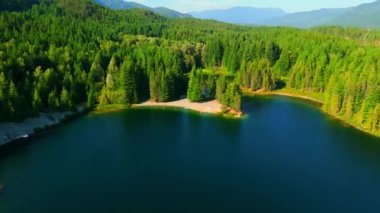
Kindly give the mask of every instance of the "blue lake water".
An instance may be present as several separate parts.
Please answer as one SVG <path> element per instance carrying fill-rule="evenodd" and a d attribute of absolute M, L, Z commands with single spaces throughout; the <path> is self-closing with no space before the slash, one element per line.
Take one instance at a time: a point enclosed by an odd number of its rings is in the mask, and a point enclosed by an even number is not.
<path fill-rule="evenodd" d="M 380 212 L 380 139 L 346 126 L 322 113 L 316 106 L 306 102 L 284 97 L 251 97 L 244 99 L 243 109 L 247 114 L 247 118 L 240 120 L 232 120 L 214 116 L 202 115 L 184 110 L 136 109 L 94 116 L 88 115 L 54 128 L 24 144 L 0 149 L 0 212 L 16 212 L 150 212 Z"/>

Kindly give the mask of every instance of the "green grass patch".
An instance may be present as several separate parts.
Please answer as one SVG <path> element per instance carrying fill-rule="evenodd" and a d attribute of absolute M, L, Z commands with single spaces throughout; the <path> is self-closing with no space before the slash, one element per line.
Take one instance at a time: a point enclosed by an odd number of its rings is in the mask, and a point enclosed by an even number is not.
<path fill-rule="evenodd" d="M 93 114 L 100 114 L 112 112 L 120 111 L 131 108 L 130 107 L 130 105 L 122 104 L 111 104 L 107 105 L 101 105 L 97 106 L 93 112 Z"/>

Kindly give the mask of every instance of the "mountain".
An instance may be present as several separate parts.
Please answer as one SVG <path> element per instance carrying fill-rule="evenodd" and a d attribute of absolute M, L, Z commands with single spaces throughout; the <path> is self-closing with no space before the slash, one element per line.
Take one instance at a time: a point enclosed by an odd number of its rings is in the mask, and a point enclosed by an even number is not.
<path fill-rule="evenodd" d="M 267 19 L 273 18 L 284 17 L 287 13 L 280 9 L 276 8 L 265 8 L 243 7 L 234 7 L 229 9 L 220 9 L 210 10 L 199 12 L 195 12 L 189 13 L 194 17 L 204 19 L 212 19 L 225 22 L 239 24 L 254 24 Z"/>
<path fill-rule="evenodd" d="M 199 12 L 193 12 L 190 14 L 197 18 L 206 19 L 212 19 L 225 22 L 237 24 L 262 25 L 269 26 L 290 26 L 304 28 L 325 25 L 335 25 L 357 27 L 371 27 L 380 28 L 380 0 L 375 1 L 375 2 L 363 4 L 355 7 L 331 9 L 323 9 L 304 12 L 287 13 L 280 9 L 272 8 L 237 7 L 235 7 L 228 9 L 222 9 L 210 10 Z"/>
<path fill-rule="evenodd" d="M 112 9 L 124 10 L 125 9 L 130 9 L 139 8 L 144 9 L 148 9 L 150 8 L 146 6 L 135 2 L 129 2 L 122 0 L 93 0 L 101 5 Z"/>
<path fill-rule="evenodd" d="M 345 26 L 367 27 L 372 27 L 379 28 L 380 26 L 380 0 L 370 3 L 363 4 L 351 9 L 344 14 L 330 21 L 329 24 Z"/>
<path fill-rule="evenodd" d="M 187 14 L 180 13 L 180 12 L 163 7 L 151 8 L 141 4 L 134 2 L 130 2 L 122 0 L 94 0 L 94 1 L 103 6 L 113 9 L 122 10 L 138 8 L 150 10 L 160 15 L 168 17 L 176 18 L 180 18 L 191 17 L 191 15 Z"/>
<path fill-rule="evenodd" d="M 181 13 L 177 11 L 168 8 L 162 7 L 159 7 L 155 8 L 150 8 L 152 11 L 160 15 L 168 17 L 177 18 L 188 18 L 193 17 L 189 14 L 187 14 Z"/>
<path fill-rule="evenodd" d="M 282 17 L 268 19 L 254 24 L 272 26 L 290 26 L 303 28 L 316 26 L 323 25 L 327 23 L 331 22 L 331 20 L 335 19 L 343 15 L 353 8 L 343 8 L 341 9 L 325 9 L 317 10 L 306 12 L 302 12 L 292 13 Z"/>

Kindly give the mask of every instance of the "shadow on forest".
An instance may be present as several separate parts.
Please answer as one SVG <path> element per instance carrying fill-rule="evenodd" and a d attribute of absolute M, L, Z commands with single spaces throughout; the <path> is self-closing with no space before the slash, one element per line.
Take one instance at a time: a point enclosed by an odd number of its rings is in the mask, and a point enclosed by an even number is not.
<path fill-rule="evenodd" d="M 276 87 L 276 90 L 282 89 L 286 87 L 286 82 L 284 80 L 280 79 L 278 81 L 277 79 L 275 83 Z"/>

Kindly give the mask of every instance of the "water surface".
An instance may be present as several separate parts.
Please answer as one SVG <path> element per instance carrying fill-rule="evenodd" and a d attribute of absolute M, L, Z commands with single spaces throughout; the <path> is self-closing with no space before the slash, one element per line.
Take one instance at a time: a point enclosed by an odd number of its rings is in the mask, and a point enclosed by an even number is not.
<path fill-rule="evenodd" d="M 380 212 L 380 140 L 349 127 L 323 114 L 317 107 L 299 100 L 283 97 L 245 98 L 243 108 L 249 117 L 243 120 L 231 120 L 179 110 L 137 109 L 95 116 L 85 116 L 53 129 L 25 144 L 0 151 L 0 183 L 3 187 L 0 197 L 0 212 L 48 212 Z"/>

